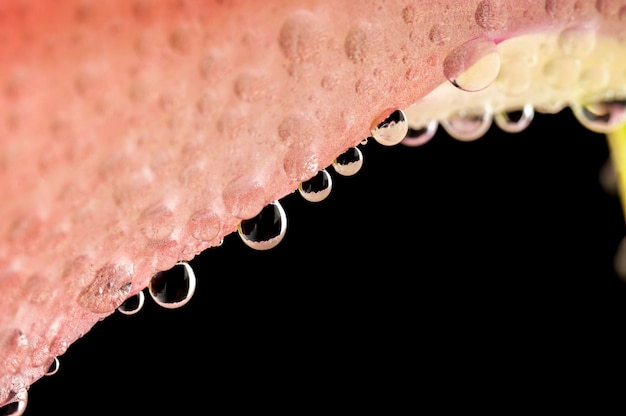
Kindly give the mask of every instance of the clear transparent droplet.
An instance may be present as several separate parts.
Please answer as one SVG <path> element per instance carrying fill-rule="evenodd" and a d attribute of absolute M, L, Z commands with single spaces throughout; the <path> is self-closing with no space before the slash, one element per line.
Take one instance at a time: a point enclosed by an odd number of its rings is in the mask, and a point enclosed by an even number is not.
<path fill-rule="evenodd" d="M 380 144 L 386 146 L 391 146 L 396 145 L 402 141 L 406 136 L 408 129 L 408 122 L 405 114 L 402 110 L 398 109 L 387 116 L 383 121 L 379 123 L 371 129 L 371 136 Z"/>
<path fill-rule="evenodd" d="M 494 82 L 499 74 L 501 63 L 500 57 L 496 45 L 492 40 L 480 37 L 469 41 L 461 45 L 452 51 L 445 59 L 443 63 L 443 67 L 444 75 L 453 85 L 462 90 L 469 91 L 479 91 L 486 88 Z"/>
<path fill-rule="evenodd" d="M 369 138 L 366 138 L 364 139 L 359 143 L 363 146 L 367 145 L 369 141 Z"/>
<path fill-rule="evenodd" d="M 60 366 L 60 363 L 57 357 L 54 357 L 54 359 L 52 363 L 47 371 L 44 375 L 47 376 L 51 376 L 55 375 L 58 371 Z"/>
<path fill-rule="evenodd" d="M 327 198 L 332 189 L 332 178 L 326 170 L 321 170 L 312 178 L 301 183 L 298 188 L 299 192 L 304 199 L 311 202 L 319 202 Z"/>
<path fill-rule="evenodd" d="M 438 124 L 436 120 L 432 120 L 424 126 L 414 127 L 410 125 L 406 136 L 401 143 L 406 146 L 413 147 L 420 146 L 430 141 L 435 134 L 438 128 Z"/>
<path fill-rule="evenodd" d="M 526 104 L 521 110 L 500 112 L 494 115 L 494 120 L 497 126 L 502 130 L 509 133 L 517 133 L 522 131 L 529 126 L 534 117 L 534 107 L 530 104 Z"/>
<path fill-rule="evenodd" d="M 14 401 L 0 408 L 0 416 L 19 416 L 23 415 L 26 409 L 28 401 L 28 394 L 26 390 L 22 390 L 15 394 Z"/>
<path fill-rule="evenodd" d="M 248 246 L 256 250 L 267 250 L 273 248 L 279 244 L 284 237 L 287 226 L 287 220 L 285 212 L 282 206 L 278 201 L 274 201 L 263 208 L 258 215 L 250 219 L 242 221 L 238 227 L 238 232 L 243 242 Z"/>
<path fill-rule="evenodd" d="M 141 291 L 125 300 L 117 309 L 121 313 L 125 315 L 133 315 L 139 312 L 142 308 L 144 304 L 145 300 L 145 294 Z"/>
<path fill-rule="evenodd" d="M 441 125 L 450 136 L 458 140 L 467 142 L 476 140 L 484 135 L 489 130 L 493 117 L 492 110 L 488 109 L 481 113 L 470 113 L 460 114 L 447 120 L 442 120 Z"/>
<path fill-rule="evenodd" d="M 156 273 L 152 278 L 149 284 L 148 289 L 149 293 L 154 301 L 160 306 L 170 309 L 175 309 L 183 306 L 189 302 L 195 292 L 196 282 L 196 277 L 194 272 L 190 265 L 185 262 L 180 262 L 169 270 Z"/>
<path fill-rule="evenodd" d="M 357 173 L 361 169 L 363 162 L 363 155 L 359 148 L 354 147 L 349 149 L 337 157 L 333 162 L 333 167 L 335 171 L 339 174 L 343 176 L 351 176 Z"/>
<path fill-rule="evenodd" d="M 580 123 L 589 130 L 600 133 L 608 133 L 620 127 L 626 120 L 626 100 L 614 100 L 582 105 L 574 103 L 571 107 L 574 114 Z"/>

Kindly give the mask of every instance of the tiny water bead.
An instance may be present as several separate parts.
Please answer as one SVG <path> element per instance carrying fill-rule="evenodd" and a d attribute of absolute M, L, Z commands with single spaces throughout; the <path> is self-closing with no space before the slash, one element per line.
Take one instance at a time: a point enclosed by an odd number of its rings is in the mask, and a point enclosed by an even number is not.
<path fill-rule="evenodd" d="M 268 250 L 277 246 L 282 240 L 286 232 L 287 224 L 287 220 L 285 212 L 281 204 L 277 200 L 264 207 L 259 214 L 252 218 L 241 222 L 238 227 L 238 233 L 243 242 L 249 247 L 256 250 Z"/>
<path fill-rule="evenodd" d="M 517 133 L 522 131 L 529 126 L 534 117 L 534 110 L 533 105 L 527 104 L 521 110 L 500 112 L 494 115 L 494 120 L 497 126 L 502 130 L 509 133 Z"/>
<path fill-rule="evenodd" d="M 194 271 L 188 263 L 184 262 L 179 262 L 172 269 L 156 273 L 152 278 L 148 286 L 148 290 L 153 300 L 160 306 L 170 309 L 175 309 L 183 306 L 189 302 L 195 292 L 196 282 L 196 277 Z"/>
<path fill-rule="evenodd" d="M 55 375 L 58 371 L 60 366 L 60 363 L 57 357 L 55 357 L 52 363 L 47 371 L 44 375 L 47 376 L 51 376 Z"/>
<path fill-rule="evenodd" d="M 363 156 L 361 151 L 356 146 L 347 150 L 343 153 L 335 158 L 333 162 L 333 167 L 335 171 L 339 174 L 343 176 L 351 176 L 357 173 L 361 168 L 363 164 Z"/>
<path fill-rule="evenodd" d="M 409 125 L 409 128 L 406 137 L 402 140 L 401 144 L 410 147 L 415 147 L 420 146 L 430 141 L 435 134 L 438 128 L 438 124 L 436 120 L 432 120 L 424 126 L 418 127 L 413 127 Z"/>
<path fill-rule="evenodd" d="M 486 88 L 494 82 L 498 76 L 501 64 L 500 57 L 495 42 L 487 38 L 481 37 L 469 41 L 455 48 L 445 59 L 443 63 L 443 69 L 444 75 L 453 85 L 462 90 L 469 91 L 479 91 Z"/>
<path fill-rule="evenodd" d="M 441 125 L 450 136 L 460 141 L 464 141 L 466 142 L 473 141 L 483 136 L 490 128 L 493 117 L 493 113 L 490 108 L 486 108 L 482 113 L 463 113 L 451 118 L 447 120 L 442 120 Z"/>
<path fill-rule="evenodd" d="M 11 402 L 0 408 L 0 416 L 19 416 L 23 415 L 26 409 L 28 401 L 28 394 L 26 390 L 22 390 L 14 395 L 15 401 Z"/>
<path fill-rule="evenodd" d="M 405 113 L 401 110 L 397 109 L 390 114 L 382 121 L 376 124 L 371 130 L 372 137 L 380 144 L 386 146 L 392 146 L 398 144 L 406 137 L 408 129 L 408 122 Z"/>
<path fill-rule="evenodd" d="M 312 178 L 301 183 L 298 188 L 299 192 L 304 199 L 310 202 L 319 202 L 327 198 L 332 189 L 332 177 L 325 169 L 320 171 Z"/>
<path fill-rule="evenodd" d="M 125 315 L 133 315 L 139 312 L 142 308 L 144 304 L 145 300 L 145 296 L 143 290 L 125 300 L 117 309 L 121 313 Z"/>
<path fill-rule="evenodd" d="M 608 133 L 614 130 L 626 122 L 626 99 L 624 100 L 603 101 L 597 103 L 581 105 L 576 103 L 570 106 L 577 120 L 589 130 L 600 133 Z"/>

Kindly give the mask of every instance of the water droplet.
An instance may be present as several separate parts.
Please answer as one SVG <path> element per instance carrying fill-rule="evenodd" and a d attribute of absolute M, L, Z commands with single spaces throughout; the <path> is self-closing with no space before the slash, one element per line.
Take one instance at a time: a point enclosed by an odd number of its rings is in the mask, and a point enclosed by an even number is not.
<path fill-rule="evenodd" d="M 14 395 L 14 401 L 0 408 L 0 416 L 19 416 L 23 415 L 26 409 L 28 401 L 28 394 L 26 390 L 22 390 Z"/>
<path fill-rule="evenodd" d="M 107 313 L 116 309 L 127 297 L 131 289 L 132 275 L 132 268 L 117 264 L 108 264 L 97 271 L 94 279 L 91 284 L 84 289 L 79 296 L 78 303 L 92 312 L 97 313 Z"/>
<path fill-rule="evenodd" d="M 194 213 L 190 216 L 188 223 L 188 227 L 191 231 L 191 235 L 197 240 L 202 241 L 210 241 L 217 237 L 221 229 L 220 219 L 216 212 L 206 209 L 208 210 L 201 210 Z"/>
<path fill-rule="evenodd" d="M 47 376 L 51 376 L 55 375 L 58 371 L 60 366 L 60 363 L 57 357 L 54 357 L 54 359 L 47 371 L 44 375 Z"/>
<path fill-rule="evenodd" d="M 136 294 L 126 299 L 117 309 L 121 313 L 125 315 L 133 315 L 139 312 L 142 308 L 144 304 L 145 300 L 145 296 L 142 290 Z"/>
<path fill-rule="evenodd" d="M 284 23 L 280 31 L 278 42 L 282 52 L 288 59 L 296 62 L 305 61 L 314 56 L 317 52 L 323 48 L 324 42 L 323 31 L 317 18 L 313 13 L 303 10 L 298 10 L 289 16 Z"/>
<path fill-rule="evenodd" d="M 347 150 L 343 153 L 335 158 L 333 162 L 333 167 L 335 171 L 339 174 L 343 176 L 351 176 L 357 173 L 361 169 L 363 162 L 363 155 L 359 148 L 354 147 Z"/>
<path fill-rule="evenodd" d="M 511 133 L 517 133 L 522 131 L 528 127 L 534 117 L 534 107 L 530 104 L 526 104 L 521 110 L 500 112 L 494 115 L 494 120 L 497 126 L 503 131 Z"/>
<path fill-rule="evenodd" d="M 500 57 L 495 44 L 492 40 L 485 38 L 476 38 L 461 45 L 452 51 L 445 59 L 443 65 L 444 76 L 455 86 L 462 90 L 469 91 L 478 91 L 486 88 L 496 80 L 501 66 Z"/>
<path fill-rule="evenodd" d="M 285 212 L 282 206 L 278 201 L 274 201 L 263 208 L 259 214 L 253 218 L 241 222 L 238 227 L 238 233 L 244 243 L 248 246 L 256 250 L 267 250 L 275 247 L 281 242 L 285 234 L 287 225 L 287 220 Z"/>
<path fill-rule="evenodd" d="M 450 33 L 447 25 L 440 22 L 432 26 L 429 32 L 428 37 L 433 44 L 437 46 L 442 46 L 449 41 L 450 37 Z"/>
<path fill-rule="evenodd" d="M 319 202 L 327 198 L 332 189 L 332 179 L 329 173 L 325 169 L 318 172 L 315 176 L 308 180 L 300 183 L 298 189 L 303 198 L 311 202 Z"/>
<path fill-rule="evenodd" d="M 464 141 L 466 142 L 473 141 L 483 136 L 488 130 L 491 124 L 493 117 L 492 109 L 488 109 L 481 113 L 461 113 L 456 116 L 441 122 L 441 125 L 450 136 L 460 141 Z"/>
<path fill-rule="evenodd" d="M 577 104 L 573 104 L 571 108 L 578 121 L 589 130 L 600 133 L 607 133 L 614 130 L 626 122 L 626 100 L 615 100 L 613 101 L 607 101 L 583 105 Z"/>
<path fill-rule="evenodd" d="M 481 27 L 487 30 L 497 30 L 502 28 L 508 20 L 508 11 L 504 2 L 497 0 L 483 0 L 478 5 L 475 14 L 475 22 Z"/>
<path fill-rule="evenodd" d="M 405 113 L 401 110 L 397 109 L 387 116 L 380 122 L 375 122 L 375 126 L 371 130 L 372 137 L 380 144 L 386 146 L 392 146 L 401 142 L 406 136 L 408 129 L 408 124 Z"/>
<path fill-rule="evenodd" d="M 259 210 L 265 198 L 263 186 L 257 181 L 250 177 L 243 176 L 235 179 L 228 183 L 224 189 L 222 195 L 223 201 L 226 208 L 234 217 L 241 219 L 245 219 L 253 217 Z"/>
<path fill-rule="evenodd" d="M 175 217 L 173 212 L 164 204 L 155 204 L 145 209 L 140 216 L 138 225 L 143 235 L 150 240 L 161 240 L 166 239 L 171 235 L 174 230 L 175 224 Z"/>
<path fill-rule="evenodd" d="M 569 19 L 573 12 L 572 4 L 568 1 L 564 0 L 546 0 L 545 5 L 545 9 L 548 15 L 558 20 L 565 21 Z"/>
<path fill-rule="evenodd" d="M 438 128 L 438 124 L 436 120 L 432 120 L 424 126 L 416 126 L 414 127 L 409 125 L 409 128 L 406 136 L 401 143 L 406 146 L 413 147 L 421 146 L 431 140 L 435 134 Z"/>
<path fill-rule="evenodd" d="M 367 145 L 369 140 L 368 139 L 370 138 L 366 138 L 364 139 L 359 143 L 363 146 Z"/>
<path fill-rule="evenodd" d="M 559 89 L 567 89 L 578 84 L 579 77 L 581 69 L 581 60 L 571 57 L 561 57 L 548 61 L 543 68 L 543 74 L 546 78 L 548 83 L 553 87 Z"/>
<path fill-rule="evenodd" d="M 564 30 L 559 34 L 558 43 L 560 48 L 564 55 L 572 56 L 581 58 L 586 56 L 594 50 L 596 42 L 596 35 L 594 31 L 585 28 L 577 27 L 572 27 Z"/>
<path fill-rule="evenodd" d="M 149 293 L 155 302 L 160 306 L 170 309 L 175 309 L 183 306 L 189 302 L 195 292 L 196 282 L 196 277 L 194 271 L 188 263 L 184 262 L 180 262 L 169 270 L 156 273 L 152 278 L 148 287 Z"/>

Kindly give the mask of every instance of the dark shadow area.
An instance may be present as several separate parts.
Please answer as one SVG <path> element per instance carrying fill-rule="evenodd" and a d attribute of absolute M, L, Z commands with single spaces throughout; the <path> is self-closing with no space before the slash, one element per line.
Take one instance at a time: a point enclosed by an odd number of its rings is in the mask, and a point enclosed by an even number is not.
<path fill-rule="evenodd" d="M 363 147 L 364 169 L 353 177 L 340 177 L 329 168 L 335 187 L 327 200 L 313 205 L 294 193 L 282 201 L 290 223 L 284 241 L 272 251 L 254 252 L 231 234 L 221 247 L 208 250 L 191 262 L 198 278 L 195 297 L 181 310 L 159 309 L 148 297 L 141 313 L 128 317 L 117 313 L 99 324 L 66 352 L 56 375 L 38 382 L 30 389 L 29 416 L 60 414 L 160 415 L 199 414 L 225 407 L 233 413 L 243 408 L 297 410 L 312 408 L 323 400 L 362 386 L 364 391 L 393 388 L 399 395 L 408 384 L 397 381 L 406 377 L 428 382 L 467 365 L 499 366 L 497 357 L 505 357 L 502 365 L 511 370 L 519 361 L 559 353 L 561 345 L 576 348 L 578 338 L 593 337 L 595 344 L 611 343 L 612 332 L 599 332 L 597 322 L 617 328 L 626 328 L 626 285 L 613 273 L 613 253 L 626 232 L 618 199 L 603 192 L 597 174 L 609 155 L 604 137 L 581 128 L 568 110 L 557 115 L 537 117 L 527 130 L 515 135 L 501 133 L 494 125 L 486 137 L 472 143 L 455 142 L 440 129 L 432 141 L 420 148 L 385 148 L 372 141 Z"/>

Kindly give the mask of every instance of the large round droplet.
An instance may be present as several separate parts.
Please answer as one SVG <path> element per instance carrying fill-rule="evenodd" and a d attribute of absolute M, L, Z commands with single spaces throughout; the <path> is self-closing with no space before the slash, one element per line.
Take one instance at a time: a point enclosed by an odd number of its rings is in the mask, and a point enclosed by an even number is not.
<path fill-rule="evenodd" d="M 600 133 L 608 133 L 620 127 L 626 120 L 626 100 L 615 100 L 613 101 L 607 101 L 584 105 L 576 104 L 571 106 L 573 113 L 581 124 L 592 131 Z"/>
<path fill-rule="evenodd" d="M 406 136 L 401 143 L 406 146 L 413 147 L 421 146 L 431 140 L 435 134 L 438 128 L 438 123 L 434 119 L 424 126 L 418 127 L 409 126 L 409 128 Z"/>
<path fill-rule="evenodd" d="M 511 133 L 517 133 L 522 131 L 528 127 L 534 117 L 534 109 L 532 105 L 526 104 L 521 110 L 507 111 L 498 113 L 494 116 L 494 120 L 497 126 L 503 131 Z"/>
<path fill-rule="evenodd" d="M 496 80 L 501 67 L 500 57 L 495 44 L 492 40 L 485 38 L 476 38 L 461 45 L 452 51 L 444 60 L 443 65 L 444 76 L 455 86 L 466 91 L 478 91 L 486 88 Z"/>
<path fill-rule="evenodd" d="M 58 372 L 60 365 L 60 363 L 57 357 L 54 357 L 54 359 L 52 363 L 47 371 L 44 375 L 46 376 L 50 376 L 54 375 Z"/>
<path fill-rule="evenodd" d="M 491 124 L 493 117 L 491 109 L 487 109 L 482 113 L 474 113 L 460 114 L 448 120 L 442 120 L 441 125 L 450 136 L 460 141 L 473 141 L 483 136 L 488 130 Z"/>
<path fill-rule="evenodd" d="M 137 313 L 141 310 L 143 306 L 145 301 L 145 294 L 141 291 L 136 294 L 130 297 L 123 302 L 117 309 L 121 313 L 125 315 L 133 315 Z"/>
<path fill-rule="evenodd" d="M 196 283 L 195 273 L 189 264 L 185 262 L 177 263 L 171 270 L 156 273 L 152 278 L 149 284 L 148 289 L 151 296 L 158 305 L 169 309 L 173 309 L 181 307 L 188 303 L 195 291 Z"/>
<path fill-rule="evenodd" d="M 319 202 L 327 198 L 332 189 L 332 178 L 328 172 L 325 169 L 318 172 L 315 176 L 308 180 L 301 183 L 298 188 L 299 192 L 304 199 L 311 202 Z"/>
<path fill-rule="evenodd" d="M 287 219 L 284 209 L 278 201 L 274 201 L 263 208 L 258 215 L 250 219 L 242 221 L 238 227 L 238 232 L 243 242 L 248 246 L 256 250 L 267 250 L 275 247 L 281 242 L 285 234 L 287 225 Z"/>
<path fill-rule="evenodd" d="M 347 150 L 343 153 L 335 158 L 333 162 L 333 167 L 335 171 L 339 174 L 343 176 L 351 176 L 357 173 L 361 169 L 363 162 L 363 155 L 359 148 L 354 147 Z"/>
<path fill-rule="evenodd" d="M 26 390 L 22 390 L 16 394 L 14 398 L 14 401 L 0 408 L 0 416 L 19 416 L 23 415 L 26 409 L 28 401 L 28 394 Z"/>
<path fill-rule="evenodd" d="M 405 113 L 401 110 L 397 109 L 390 114 L 380 122 L 376 122 L 376 125 L 372 127 L 371 132 L 372 137 L 380 144 L 386 146 L 392 146 L 398 144 L 405 138 L 408 130 L 408 124 Z"/>

